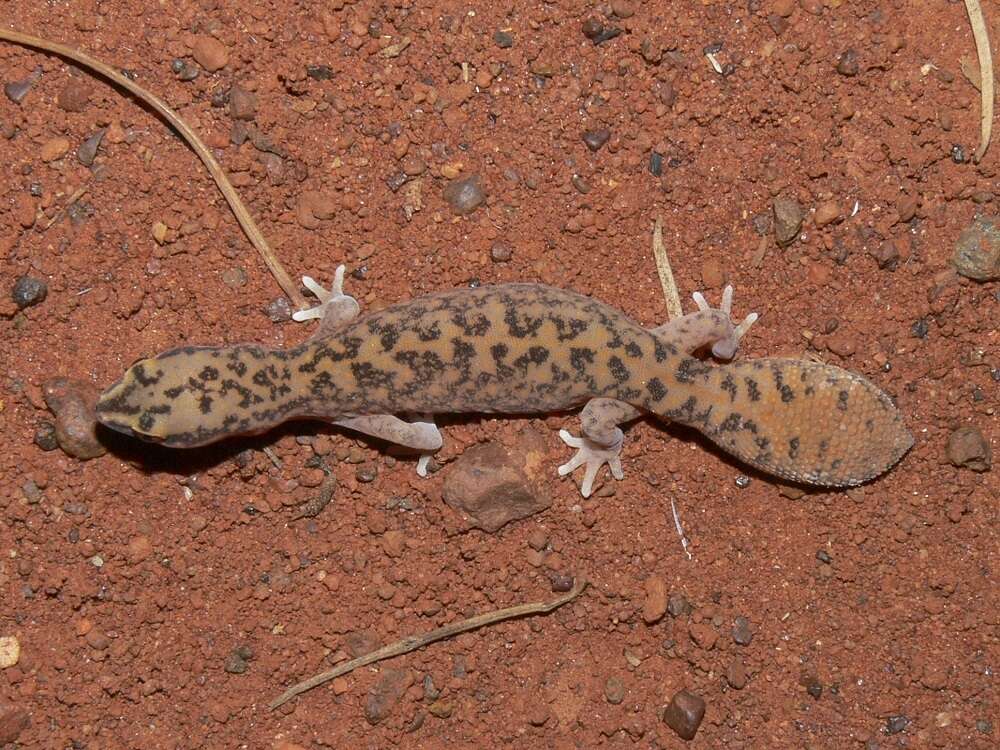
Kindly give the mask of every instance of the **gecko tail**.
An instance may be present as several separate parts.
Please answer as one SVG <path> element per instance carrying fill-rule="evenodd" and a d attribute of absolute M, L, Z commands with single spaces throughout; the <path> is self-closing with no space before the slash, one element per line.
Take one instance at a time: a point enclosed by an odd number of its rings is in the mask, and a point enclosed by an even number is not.
<path fill-rule="evenodd" d="M 703 376 L 707 403 L 713 406 L 706 415 L 704 409 L 689 422 L 726 451 L 754 467 L 786 479 L 819 486 L 842 487 L 858 485 L 879 476 L 898 462 L 913 445 L 913 438 L 891 398 L 864 377 L 831 365 L 792 359 L 770 358 L 744 361 L 709 369 Z"/>

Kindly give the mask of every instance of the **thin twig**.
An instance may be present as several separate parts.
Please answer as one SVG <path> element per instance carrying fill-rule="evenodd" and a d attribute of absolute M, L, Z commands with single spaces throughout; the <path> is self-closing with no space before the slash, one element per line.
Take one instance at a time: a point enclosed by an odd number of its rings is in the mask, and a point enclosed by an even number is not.
<path fill-rule="evenodd" d="M 278 260 L 218 162 L 193 130 L 165 103 L 156 96 L 119 73 L 112 68 L 84 53 L 58 43 L 0 27 L 0 39 L 53 53 L 69 59 L 97 73 L 130 92 L 158 112 L 184 139 L 205 165 L 225 198 L 248 238 L 258 251 L 282 290 L 299 309 L 305 309 L 309 306 Z"/>
<path fill-rule="evenodd" d="M 269 708 L 273 710 L 300 694 L 360 667 L 389 658 L 408 653 L 434 642 L 505 620 L 530 615 L 547 613 L 571 601 L 581 594 L 588 584 L 585 578 L 579 578 L 571 590 L 559 598 L 546 602 L 528 603 L 480 615 L 441 627 L 421 635 L 413 635 L 340 665 L 294 685 L 268 704 Z"/>
<path fill-rule="evenodd" d="M 981 116 L 981 130 L 980 143 L 973 157 L 974 163 L 979 163 L 988 148 L 991 138 L 992 125 L 994 106 L 994 74 L 989 39 L 981 6 L 979 0 L 965 0 L 965 4 L 971 25 L 976 47 L 980 70 Z"/>
<path fill-rule="evenodd" d="M 71 206 L 79 200 L 89 190 L 89 184 L 84 184 L 75 190 L 64 204 L 53 216 L 45 226 L 43 231 L 46 231 L 63 218 Z"/>
<path fill-rule="evenodd" d="M 664 247 L 662 235 L 663 229 L 662 216 L 658 215 L 654 224 L 652 245 L 654 257 L 664 294 L 665 303 L 667 308 L 668 319 L 673 320 L 683 316 L 682 306 L 668 257 Z"/>
<path fill-rule="evenodd" d="M 688 547 L 688 541 L 682 527 L 680 519 L 673 498 L 671 498 L 671 506 L 675 527 L 681 542 L 683 549 L 689 560 L 693 558 Z"/>

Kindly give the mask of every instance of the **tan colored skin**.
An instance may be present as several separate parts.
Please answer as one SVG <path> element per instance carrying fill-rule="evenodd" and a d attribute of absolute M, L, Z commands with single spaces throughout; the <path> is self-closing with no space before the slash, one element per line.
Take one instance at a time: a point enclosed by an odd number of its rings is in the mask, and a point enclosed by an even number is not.
<path fill-rule="evenodd" d="M 101 398 L 96 411 L 107 426 L 174 447 L 192 447 L 240 434 L 259 433 L 292 418 L 318 418 L 345 422 L 360 417 L 406 413 L 543 413 L 573 408 L 597 397 L 599 405 L 619 402 L 695 428 L 752 467 L 792 480 L 827 486 L 848 486 L 866 481 L 889 469 L 912 446 L 912 438 L 890 398 L 861 376 L 827 365 L 788 359 L 762 359 L 715 366 L 685 355 L 673 342 L 644 329 L 616 309 L 572 292 L 534 284 L 516 284 L 445 292 L 403 303 L 348 321 L 328 334 L 291 349 L 273 350 L 257 346 L 183 347 L 134 364 Z"/>

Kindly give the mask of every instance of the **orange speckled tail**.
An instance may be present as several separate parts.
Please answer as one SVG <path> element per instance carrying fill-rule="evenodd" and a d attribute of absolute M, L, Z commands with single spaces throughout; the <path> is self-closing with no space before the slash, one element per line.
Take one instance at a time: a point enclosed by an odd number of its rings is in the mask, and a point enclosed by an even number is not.
<path fill-rule="evenodd" d="M 892 467 L 912 447 L 913 439 L 894 404 L 886 394 L 860 375 L 829 365 L 794 359 L 757 359 L 711 368 L 694 385 L 697 393 L 691 409 L 664 413 L 668 418 L 694 426 L 728 452 L 760 470 L 794 481 L 824 486 L 852 486 L 872 479 Z"/>

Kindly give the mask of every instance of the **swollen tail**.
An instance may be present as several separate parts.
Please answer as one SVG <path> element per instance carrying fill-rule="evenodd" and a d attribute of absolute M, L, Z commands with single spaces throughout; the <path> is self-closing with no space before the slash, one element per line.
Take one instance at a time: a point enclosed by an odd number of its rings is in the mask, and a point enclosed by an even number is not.
<path fill-rule="evenodd" d="M 697 428 L 719 446 L 755 468 L 793 481 L 822 486 L 840 487 L 857 485 L 877 477 L 896 464 L 914 443 L 896 406 L 885 393 L 860 375 L 829 365 L 793 359 L 757 359 L 708 369 L 694 385 L 699 393 L 692 408 L 681 414 L 668 412 L 664 415 Z"/>

